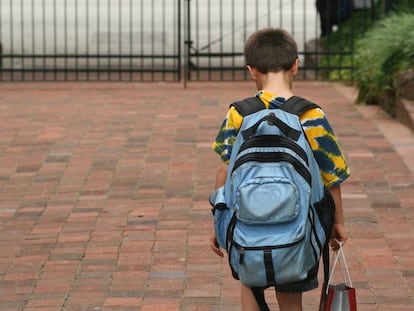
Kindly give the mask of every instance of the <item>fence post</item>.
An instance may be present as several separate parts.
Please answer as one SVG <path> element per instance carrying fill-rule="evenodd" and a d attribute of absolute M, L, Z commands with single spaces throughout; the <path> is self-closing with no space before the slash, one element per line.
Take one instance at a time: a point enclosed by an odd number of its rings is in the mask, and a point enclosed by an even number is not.
<path fill-rule="evenodd" d="M 189 67 L 190 55 L 191 47 L 193 42 L 191 40 L 191 20 L 190 5 L 190 1 L 192 0 L 186 0 L 184 1 L 188 3 L 185 5 L 186 9 L 185 20 L 184 25 L 185 31 L 184 52 L 184 63 L 183 67 L 184 75 L 183 73 L 184 79 L 184 87 L 186 90 L 187 86 L 187 83 L 189 79 Z"/>

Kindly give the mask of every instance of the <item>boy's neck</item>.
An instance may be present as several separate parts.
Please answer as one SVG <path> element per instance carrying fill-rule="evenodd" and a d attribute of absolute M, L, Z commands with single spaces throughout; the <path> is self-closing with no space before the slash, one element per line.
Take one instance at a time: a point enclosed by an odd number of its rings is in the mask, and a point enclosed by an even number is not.
<path fill-rule="evenodd" d="M 282 71 L 278 72 L 270 72 L 266 74 L 261 74 L 256 81 L 256 83 L 258 90 L 265 90 L 280 97 L 283 97 L 287 99 L 293 96 L 292 87 L 293 77 L 289 72 L 285 72 Z"/>

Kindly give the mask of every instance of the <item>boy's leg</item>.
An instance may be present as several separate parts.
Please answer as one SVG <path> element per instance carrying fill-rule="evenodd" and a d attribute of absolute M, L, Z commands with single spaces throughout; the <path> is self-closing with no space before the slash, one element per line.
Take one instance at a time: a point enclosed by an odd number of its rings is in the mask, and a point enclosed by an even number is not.
<path fill-rule="evenodd" d="M 260 311 L 260 309 L 257 303 L 252 291 L 250 287 L 247 287 L 243 285 L 241 285 L 241 294 L 242 310 L 245 311 Z"/>
<path fill-rule="evenodd" d="M 280 311 L 302 311 L 302 293 L 281 293 L 276 291 L 276 295 Z M 257 303 L 252 291 L 250 287 L 241 286 L 241 291 L 242 311 L 261 311 Z"/>
<path fill-rule="evenodd" d="M 281 293 L 276 291 L 276 295 L 280 310 L 281 311 L 302 311 L 302 293 Z"/>

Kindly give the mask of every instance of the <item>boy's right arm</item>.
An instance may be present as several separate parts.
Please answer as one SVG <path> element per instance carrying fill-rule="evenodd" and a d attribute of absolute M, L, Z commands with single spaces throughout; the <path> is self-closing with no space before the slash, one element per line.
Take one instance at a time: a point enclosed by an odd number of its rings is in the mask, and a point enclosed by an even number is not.
<path fill-rule="evenodd" d="M 224 185 L 225 181 L 226 181 L 228 164 L 224 162 L 223 161 L 217 170 L 215 185 L 215 189 L 216 189 Z M 212 232 L 210 236 L 210 244 L 212 251 L 218 255 L 219 256 L 223 258 L 224 254 L 220 248 L 216 238 L 216 234 L 214 228 L 214 220 L 213 222 L 213 228 Z"/>
<path fill-rule="evenodd" d="M 224 185 L 227 177 L 227 174 L 228 164 L 224 162 L 223 161 L 219 167 L 218 167 L 216 175 L 215 188 L 216 189 Z"/>
<path fill-rule="evenodd" d="M 217 189 L 225 184 L 227 176 L 228 163 L 232 147 L 232 141 L 236 138 L 237 132 L 240 127 L 243 118 L 237 111 L 233 106 L 228 111 L 217 136 L 213 144 L 213 148 L 215 152 L 219 154 L 222 161 L 216 172 L 215 189 Z M 219 246 L 217 241 L 213 222 L 213 229 L 210 238 L 210 244 L 211 248 L 218 256 L 223 257 L 224 255 Z"/>

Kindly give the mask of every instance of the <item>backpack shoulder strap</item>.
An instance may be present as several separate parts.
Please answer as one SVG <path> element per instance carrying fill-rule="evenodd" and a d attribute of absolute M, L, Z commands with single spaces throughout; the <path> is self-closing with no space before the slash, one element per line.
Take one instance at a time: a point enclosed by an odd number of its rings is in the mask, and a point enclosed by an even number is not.
<path fill-rule="evenodd" d="M 318 108 L 320 108 L 320 106 L 301 97 L 297 96 L 292 96 L 292 97 L 288 99 L 284 105 L 281 105 L 280 109 L 284 110 L 285 111 L 296 115 L 299 116 L 305 112 L 311 109 Z"/>
<path fill-rule="evenodd" d="M 244 117 L 264 109 L 266 108 L 263 102 L 257 97 L 250 97 L 245 99 L 231 104 L 230 107 L 234 107 L 238 112 L 240 115 Z"/>
<path fill-rule="evenodd" d="M 320 106 L 301 97 L 297 96 L 292 96 L 287 100 L 285 104 L 280 106 L 280 109 L 298 116 L 311 109 L 320 108 Z M 239 113 L 240 115 L 244 117 L 266 108 L 263 102 L 259 98 L 255 96 L 256 97 L 250 97 L 243 100 L 232 103 L 229 107 L 234 107 Z"/>

